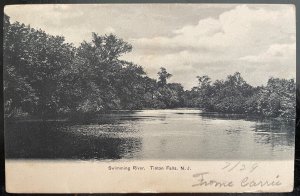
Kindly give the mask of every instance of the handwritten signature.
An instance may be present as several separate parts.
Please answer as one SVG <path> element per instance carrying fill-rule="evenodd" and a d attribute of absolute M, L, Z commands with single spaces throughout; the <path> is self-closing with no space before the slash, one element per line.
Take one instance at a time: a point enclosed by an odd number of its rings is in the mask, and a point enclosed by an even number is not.
<path fill-rule="evenodd" d="M 235 175 L 234 179 L 227 180 L 221 178 L 215 179 L 217 178 L 212 177 L 211 173 L 207 172 L 202 172 L 194 174 L 193 173 L 193 177 L 197 182 L 192 185 L 192 187 L 207 187 L 224 188 L 228 188 L 236 186 L 245 187 L 261 187 L 259 188 L 268 187 L 272 187 L 281 186 L 282 184 L 280 177 L 281 176 L 277 174 L 273 176 L 268 178 L 260 177 L 249 177 L 248 174 L 253 172 L 256 171 L 259 166 L 257 163 L 245 164 L 239 161 L 237 162 L 226 162 L 224 167 L 220 169 L 223 170 L 227 172 L 238 171 L 238 172 L 242 172 L 240 176 Z"/>

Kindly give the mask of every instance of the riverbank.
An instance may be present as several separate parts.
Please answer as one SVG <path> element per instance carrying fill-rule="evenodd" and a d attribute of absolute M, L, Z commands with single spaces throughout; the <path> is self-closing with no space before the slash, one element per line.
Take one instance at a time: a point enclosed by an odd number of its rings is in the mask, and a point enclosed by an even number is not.
<path fill-rule="evenodd" d="M 47 117 L 42 118 L 37 116 L 32 116 L 28 114 L 23 114 L 16 117 L 5 118 L 5 122 L 23 121 L 26 122 L 49 122 L 53 121 L 60 122 L 66 122 L 71 121 L 69 122 L 80 121 L 78 122 L 87 121 L 91 121 L 95 119 L 100 119 L 108 115 L 120 113 L 131 113 L 136 111 L 140 111 L 144 110 L 153 111 L 182 110 L 193 110 L 193 111 L 197 110 L 202 112 L 198 115 L 220 118 L 231 119 L 238 119 L 261 120 L 271 120 L 276 121 L 295 122 L 296 118 L 272 117 L 259 114 L 232 113 L 224 112 L 209 111 L 202 108 L 202 109 L 192 107 L 190 108 L 185 107 L 181 108 L 168 108 L 162 109 L 152 108 L 148 108 L 137 110 L 109 110 L 101 112 L 95 113 L 84 113 L 62 114 L 56 115 L 52 117 Z"/>

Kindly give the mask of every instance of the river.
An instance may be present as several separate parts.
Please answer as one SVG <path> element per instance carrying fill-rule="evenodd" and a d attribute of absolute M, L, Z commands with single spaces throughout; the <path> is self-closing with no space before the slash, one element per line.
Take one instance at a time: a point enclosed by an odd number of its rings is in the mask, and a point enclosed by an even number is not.
<path fill-rule="evenodd" d="M 6 158 L 13 159 L 79 159 L 88 160 L 92 159 L 101 160 L 130 159 L 135 160 L 165 160 L 169 159 L 200 160 L 223 160 L 234 159 L 257 160 L 272 160 L 293 159 L 294 149 L 294 124 L 271 120 L 264 120 L 236 115 L 224 115 L 213 113 L 205 113 L 200 110 L 184 109 L 170 109 L 166 110 L 155 110 L 121 111 L 103 115 L 95 119 L 85 122 L 66 122 L 50 121 L 46 122 L 32 121 L 17 121 L 13 123 L 5 123 L 5 134 Z"/>

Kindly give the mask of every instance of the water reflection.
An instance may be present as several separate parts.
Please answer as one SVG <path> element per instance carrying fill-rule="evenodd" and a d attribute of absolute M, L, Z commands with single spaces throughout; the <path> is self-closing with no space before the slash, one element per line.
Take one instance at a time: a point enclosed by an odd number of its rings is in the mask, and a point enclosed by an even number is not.
<path fill-rule="evenodd" d="M 43 159 L 110 159 L 133 158 L 137 150 L 141 148 L 141 140 L 137 137 L 112 137 L 112 135 L 103 134 L 101 126 L 97 130 L 96 126 L 84 125 L 71 125 L 70 123 L 52 122 L 24 122 L 7 125 L 6 128 L 6 141 L 5 145 L 6 149 L 6 158 L 20 158 Z M 127 127 L 119 127 L 110 131 L 117 133 L 117 132 L 128 131 Z"/>
<path fill-rule="evenodd" d="M 255 141 L 258 143 L 269 144 L 273 147 L 271 148 L 276 148 L 276 146 L 280 146 L 285 149 L 285 146 L 292 146 L 294 143 L 294 127 L 292 123 L 291 122 L 287 123 L 282 123 L 278 121 L 270 121 L 267 123 L 257 123 L 254 128 L 255 136 L 256 134 Z"/>
<path fill-rule="evenodd" d="M 84 122 L 22 122 L 6 123 L 5 131 L 6 137 L 6 158 L 62 159 L 186 159 L 202 160 L 231 159 L 293 159 L 294 149 L 294 123 L 289 123 L 236 115 L 222 115 L 215 113 L 204 113 L 199 110 L 151 110 L 129 111 L 117 111 L 100 116 L 92 120 Z"/>

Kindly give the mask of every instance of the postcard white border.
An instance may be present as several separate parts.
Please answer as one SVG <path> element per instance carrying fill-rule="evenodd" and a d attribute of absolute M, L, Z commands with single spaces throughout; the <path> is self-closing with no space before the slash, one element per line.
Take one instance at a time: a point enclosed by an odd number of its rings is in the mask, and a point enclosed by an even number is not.
<path fill-rule="evenodd" d="M 136 193 L 177 192 L 289 192 L 293 190 L 294 160 L 278 161 L 241 161 L 237 160 L 227 161 L 186 161 L 116 161 L 58 161 L 6 160 L 6 191 L 12 193 Z M 110 170 L 108 166 L 124 168 L 123 170 Z M 150 166 L 166 168 L 161 170 L 151 170 Z M 134 170 L 132 166 L 143 167 L 146 169 Z M 260 185 L 250 186 L 252 181 Z M 269 185 L 261 185 L 267 181 Z M 202 185 L 196 185 L 200 183 L 203 177 Z M 130 166 L 130 171 L 125 168 Z M 172 170 L 175 166 L 178 170 Z M 232 182 L 232 187 L 228 182 Z M 166 169 L 167 165 L 170 168 Z"/>

